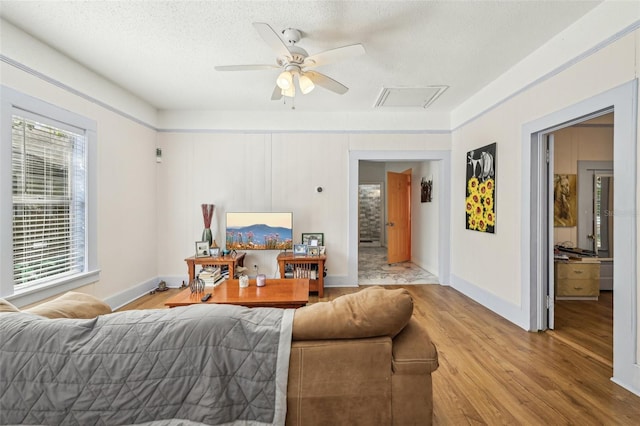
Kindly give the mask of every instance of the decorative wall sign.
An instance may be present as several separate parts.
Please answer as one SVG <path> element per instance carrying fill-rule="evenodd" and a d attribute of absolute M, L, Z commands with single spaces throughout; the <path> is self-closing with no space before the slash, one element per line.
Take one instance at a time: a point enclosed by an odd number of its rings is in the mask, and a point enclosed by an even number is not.
<path fill-rule="evenodd" d="M 496 219 L 495 196 L 496 182 L 495 178 L 496 166 L 496 142 L 489 145 L 467 152 L 466 181 L 466 229 L 490 233 L 495 233 Z"/>
<path fill-rule="evenodd" d="M 576 174 L 554 174 L 554 226 L 559 227 L 572 227 L 577 226 L 577 207 Z"/>

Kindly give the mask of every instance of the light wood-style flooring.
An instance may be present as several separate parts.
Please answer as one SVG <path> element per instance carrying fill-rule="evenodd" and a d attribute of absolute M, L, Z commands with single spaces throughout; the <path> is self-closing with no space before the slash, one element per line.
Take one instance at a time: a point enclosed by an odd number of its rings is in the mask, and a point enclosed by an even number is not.
<path fill-rule="evenodd" d="M 435 285 L 409 285 L 405 287 L 414 297 L 414 315 L 426 325 L 438 349 L 440 368 L 433 373 L 434 405 L 434 425 L 640 425 L 640 397 L 611 382 L 612 368 L 606 361 L 607 353 L 598 354 L 598 344 L 593 344 L 588 351 L 566 343 L 552 333 L 568 335 L 562 314 L 565 306 L 556 307 L 556 323 L 560 325 L 556 332 L 532 333 L 521 329 L 450 287 Z M 122 309 L 164 308 L 164 301 L 178 292 L 173 288 L 167 292 L 144 296 Z M 360 289 L 354 288 L 326 288 L 322 302 Z M 595 328 L 602 318 L 580 317 L 584 326 L 588 320 Z M 310 303 L 318 302 L 318 296 L 311 296 Z"/>

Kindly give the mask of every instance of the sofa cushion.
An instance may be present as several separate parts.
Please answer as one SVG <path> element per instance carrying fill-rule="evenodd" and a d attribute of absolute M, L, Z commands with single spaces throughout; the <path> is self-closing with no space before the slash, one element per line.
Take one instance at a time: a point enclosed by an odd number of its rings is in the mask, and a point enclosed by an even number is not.
<path fill-rule="evenodd" d="M 0 313 L 19 312 L 21 311 L 15 306 L 9 302 L 4 299 L 0 299 Z"/>
<path fill-rule="evenodd" d="M 407 289 L 399 289 L 389 290 L 379 286 L 373 286 L 357 292 L 339 297 L 329 302 L 322 302 L 303 307 L 296 310 L 294 319 L 292 340 L 312 340 L 361 338 L 385 336 L 393 337 L 399 333 L 410 319 L 413 311 L 413 301 Z"/>
<path fill-rule="evenodd" d="M 111 313 L 112 309 L 109 305 L 97 298 L 88 294 L 77 292 L 68 292 L 58 297 L 22 311 L 50 318 L 83 318 L 87 319 L 96 317 L 99 315 Z"/>

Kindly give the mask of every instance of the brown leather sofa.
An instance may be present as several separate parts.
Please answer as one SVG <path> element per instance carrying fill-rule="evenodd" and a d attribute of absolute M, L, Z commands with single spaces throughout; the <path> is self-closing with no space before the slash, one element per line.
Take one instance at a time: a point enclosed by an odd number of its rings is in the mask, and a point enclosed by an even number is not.
<path fill-rule="evenodd" d="M 286 425 L 428 425 L 432 423 L 433 406 L 431 373 L 438 368 L 438 357 L 436 349 L 424 327 L 413 316 L 413 300 L 405 289 L 388 290 L 375 286 L 337 298 L 330 302 L 320 302 L 298 309 L 294 316 L 287 395 Z M 24 311 L 51 318 L 89 318 L 112 312 L 108 305 L 92 296 L 81 293 L 71 292 Z M 11 304 L 0 299 L 0 312 L 16 310 Z"/>
<path fill-rule="evenodd" d="M 376 286 L 340 297 L 331 302 L 321 302 L 298 309 L 294 317 L 288 386 L 287 425 L 431 425 L 433 410 L 431 373 L 438 368 L 438 354 L 426 330 L 413 316 L 413 300 L 406 289 L 389 290 Z"/>

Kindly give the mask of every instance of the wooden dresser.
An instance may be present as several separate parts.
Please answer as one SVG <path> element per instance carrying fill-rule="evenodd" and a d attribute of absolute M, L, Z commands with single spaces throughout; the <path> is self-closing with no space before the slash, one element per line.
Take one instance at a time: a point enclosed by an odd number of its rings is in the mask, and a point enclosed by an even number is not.
<path fill-rule="evenodd" d="M 597 300 L 599 296 L 600 282 L 600 261 L 590 258 L 584 258 L 581 260 L 558 261 L 554 262 L 554 273 L 555 293 L 556 299 Z"/>

